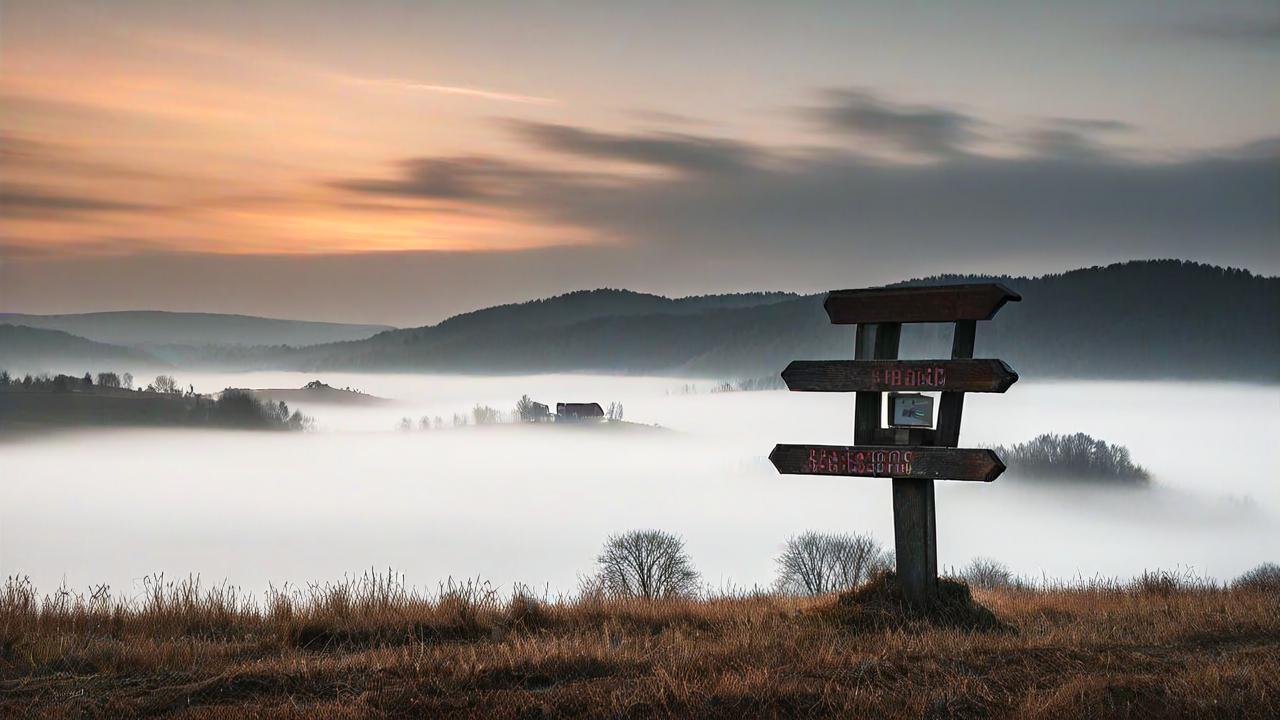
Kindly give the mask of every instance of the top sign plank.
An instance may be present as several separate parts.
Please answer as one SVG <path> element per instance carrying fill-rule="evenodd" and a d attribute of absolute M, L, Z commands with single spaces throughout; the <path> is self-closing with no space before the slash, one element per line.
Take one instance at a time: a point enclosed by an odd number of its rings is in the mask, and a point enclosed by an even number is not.
<path fill-rule="evenodd" d="M 833 324 L 947 322 L 969 320 L 990 320 L 1006 302 L 1022 300 L 1019 294 L 999 283 L 846 290 L 832 291 L 823 304 Z"/>

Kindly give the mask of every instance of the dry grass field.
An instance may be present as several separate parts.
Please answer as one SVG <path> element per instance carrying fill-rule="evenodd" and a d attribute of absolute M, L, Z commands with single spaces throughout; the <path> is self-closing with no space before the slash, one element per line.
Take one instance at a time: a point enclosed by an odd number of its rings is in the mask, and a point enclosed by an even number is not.
<path fill-rule="evenodd" d="M 1096 582 L 1064 587 L 975 591 L 975 597 L 1001 621 L 980 631 L 914 617 L 878 623 L 854 596 L 799 598 L 765 595 L 648 601 L 587 597 L 548 603 L 466 582 L 426 595 L 407 589 L 390 576 L 371 575 L 345 583 L 269 593 L 264 601 L 229 589 L 155 579 L 141 597 L 121 601 L 106 593 L 40 595 L 25 582 L 11 579 L 0 596 L 0 717 L 339 718 L 401 717 L 528 718 L 563 717 L 640 718 L 840 717 L 935 718 L 1015 717 L 1026 718 L 1176 717 L 1269 718 L 1280 716 L 1280 597 L 1271 589 L 1228 589 L 1156 575 L 1131 584 Z"/>

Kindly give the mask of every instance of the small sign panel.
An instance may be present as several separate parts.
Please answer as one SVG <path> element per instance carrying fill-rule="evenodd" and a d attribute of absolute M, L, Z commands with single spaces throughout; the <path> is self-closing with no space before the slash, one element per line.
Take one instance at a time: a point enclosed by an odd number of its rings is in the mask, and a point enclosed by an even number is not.
<path fill-rule="evenodd" d="M 934 401 L 932 397 L 916 393 L 888 393 L 889 411 L 889 426 L 900 428 L 929 428 L 933 426 L 934 410 Z"/>

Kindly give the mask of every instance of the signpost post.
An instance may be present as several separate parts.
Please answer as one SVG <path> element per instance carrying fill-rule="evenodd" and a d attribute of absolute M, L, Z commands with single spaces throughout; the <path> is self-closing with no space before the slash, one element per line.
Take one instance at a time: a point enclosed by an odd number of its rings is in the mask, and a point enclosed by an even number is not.
<path fill-rule="evenodd" d="M 1001 284 L 980 284 L 834 291 L 823 304 L 833 324 L 856 324 L 854 360 L 794 361 L 781 374 L 790 390 L 810 392 L 855 392 L 854 446 L 776 445 L 769 458 L 780 473 L 833 475 L 892 478 L 897 578 L 904 596 L 912 604 L 928 605 L 936 595 L 937 555 L 933 480 L 944 479 L 991 482 L 1006 469 L 991 450 L 957 448 L 965 392 L 1005 392 L 1019 377 L 1003 360 L 972 359 L 977 321 L 991 319 L 1007 301 L 1021 301 L 1021 297 Z M 935 391 L 942 393 L 936 427 L 884 427 L 881 422 L 882 392 Z M 954 322 L 951 360 L 897 360 L 902 323 Z"/>

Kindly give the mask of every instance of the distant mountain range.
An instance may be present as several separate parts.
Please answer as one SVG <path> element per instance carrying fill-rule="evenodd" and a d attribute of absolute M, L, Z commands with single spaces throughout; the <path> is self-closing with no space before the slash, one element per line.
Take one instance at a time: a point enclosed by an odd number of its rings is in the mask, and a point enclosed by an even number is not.
<path fill-rule="evenodd" d="M 673 299 L 621 290 L 579 291 L 547 299 L 490 308 L 456 316 L 436 325 L 402 330 L 385 329 L 365 338 L 295 347 L 271 347 L 222 344 L 165 356 L 180 365 L 321 370 L 517 373 L 582 371 L 734 378 L 774 375 L 793 359 L 847 358 L 852 356 L 853 328 L 831 325 L 821 307 L 825 294 L 750 293 Z M 911 280 L 898 285 L 996 281 L 1022 293 L 1024 301 L 1006 306 L 993 321 L 979 324 L 976 356 L 1006 359 L 1025 379 L 1065 377 L 1108 378 L 1195 378 L 1252 381 L 1280 381 L 1280 278 L 1259 277 L 1248 272 L 1174 260 L 1131 262 L 1037 277 L 959 275 Z M 946 356 L 950 349 L 950 325 L 907 325 L 903 333 L 902 357 Z M 158 331 L 146 336 L 155 342 L 164 335 Z"/>
<path fill-rule="evenodd" d="M 366 325 L 289 320 L 226 314 L 156 311 L 143 310 L 54 315 L 35 315 L 0 312 L 0 323 L 63 331 L 97 342 L 134 346 L 184 345 L 197 347 L 209 345 L 240 346 L 277 345 L 301 346 L 362 339 L 393 328 L 385 325 Z"/>

